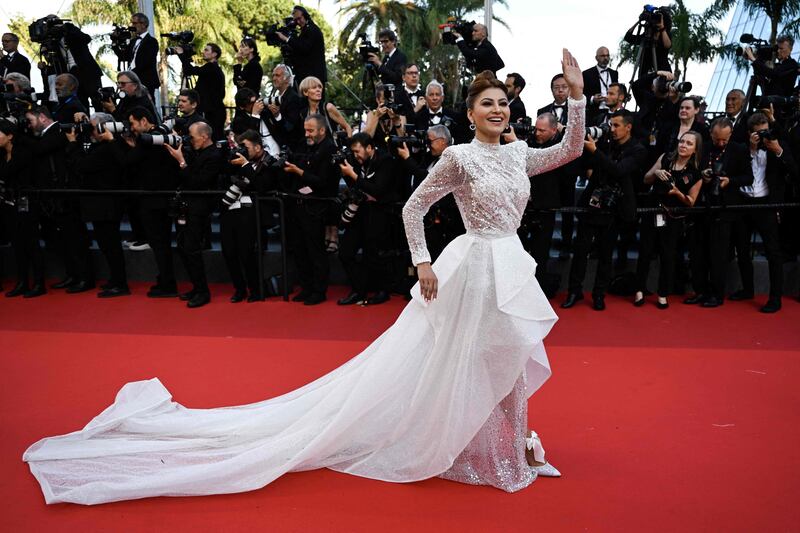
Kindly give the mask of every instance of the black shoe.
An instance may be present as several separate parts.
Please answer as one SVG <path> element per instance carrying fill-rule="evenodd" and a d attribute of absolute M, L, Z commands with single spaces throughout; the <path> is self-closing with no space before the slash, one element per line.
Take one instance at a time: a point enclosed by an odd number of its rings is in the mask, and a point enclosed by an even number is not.
<path fill-rule="evenodd" d="M 147 297 L 154 298 L 173 298 L 178 296 L 177 287 L 173 286 L 163 287 L 158 285 L 154 285 L 147 293 Z"/>
<path fill-rule="evenodd" d="M 116 286 L 115 284 L 109 281 L 109 282 L 102 284 L 99 288 L 104 291 L 112 288 Z"/>
<path fill-rule="evenodd" d="M 197 294 L 195 290 L 193 289 L 187 292 L 179 294 L 179 299 L 182 301 L 190 301 Z"/>
<path fill-rule="evenodd" d="M 250 303 L 263 301 L 266 299 L 265 298 L 256 292 L 251 291 L 250 295 L 247 298 L 247 302 Z"/>
<path fill-rule="evenodd" d="M 130 295 L 131 293 L 128 286 L 124 285 L 125 286 L 112 286 L 108 288 L 101 291 L 97 294 L 98 298 L 110 298 L 114 297 Z"/>
<path fill-rule="evenodd" d="M 669 307 L 669 303 L 667 302 L 663 303 L 659 302 L 656 302 L 656 305 L 658 309 L 664 310 L 668 308 Z"/>
<path fill-rule="evenodd" d="M 304 305 L 310 306 L 319 304 L 326 301 L 326 296 L 322 293 L 312 293 L 303 301 Z"/>
<path fill-rule="evenodd" d="M 293 302 L 305 302 L 306 299 L 312 294 L 310 291 L 302 290 L 300 292 L 291 298 L 292 303 Z"/>
<path fill-rule="evenodd" d="M 247 295 L 246 291 L 242 290 L 236 290 L 232 296 L 231 295 L 230 302 L 233 303 L 239 303 L 245 300 L 247 296 Z"/>
<path fill-rule="evenodd" d="M 683 303 L 689 305 L 695 305 L 702 304 L 706 299 L 705 295 L 699 294 L 695 294 L 694 296 L 688 297 L 683 300 Z"/>
<path fill-rule="evenodd" d="M 29 291 L 29 287 L 28 287 L 27 283 L 19 282 L 14 288 L 9 291 L 5 293 L 5 296 L 10 298 L 24 295 L 25 293 Z"/>
<path fill-rule="evenodd" d="M 560 307 L 566 309 L 573 307 L 577 302 L 584 299 L 583 293 L 569 293 L 565 301 L 561 305 Z"/>
<path fill-rule="evenodd" d="M 86 281 L 80 281 L 70 286 L 66 289 L 66 293 L 70 294 L 74 294 L 84 292 L 91 290 L 95 288 L 95 283 Z"/>
<path fill-rule="evenodd" d="M 644 296 L 640 299 L 636 300 L 634 300 L 633 305 L 636 307 L 641 307 L 645 304 L 646 300 Z"/>
<path fill-rule="evenodd" d="M 728 298 L 729 300 L 734 301 L 750 300 L 754 298 L 753 292 L 748 292 L 744 290 L 738 290 L 730 295 Z"/>
<path fill-rule="evenodd" d="M 357 292 L 351 292 L 349 295 L 337 301 L 337 305 L 350 305 L 357 304 L 363 301 L 366 297 L 362 294 Z"/>
<path fill-rule="evenodd" d="M 204 306 L 210 302 L 210 294 L 205 292 L 197 292 L 192 297 L 187 303 L 187 308 L 196 308 Z"/>
<path fill-rule="evenodd" d="M 604 296 L 593 296 L 592 299 L 592 308 L 597 311 L 602 311 L 606 308 L 604 300 Z"/>
<path fill-rule="evenodd" d="M 765 313 L 774 313 L 780 310 L 782 306 L 780 298 L 769 298 L 765 305 L 760 308 L 760 312 Z"/>
<path fill-rule="evenodd" d="M 385 291 L 380 291 L 366 300 L 366 305 L 376 305 L 384 303 L 390 300 L 390 296 L 389 292 Z"/>
<path fill-rule="evenodd" d="M 23 298 L 32 298 L 37 297 L 43 295 L 47 293 L 47 290 L 42 282 L 35 285 L 28 291 L 23 295 Z"/>
<path fill-rule="evenodd" d="M 65 289 L 79 282 L 80 280 L 67 276 L 67 277 L 56 283 L 50 286 L 53 289 Z"/>
<path fill-rule="evenodd" d="M 705 308 L 714 308 L 723 305 L 723 300 L 715 296 L 710 296 L 704 300 L 701 306 Z"/>

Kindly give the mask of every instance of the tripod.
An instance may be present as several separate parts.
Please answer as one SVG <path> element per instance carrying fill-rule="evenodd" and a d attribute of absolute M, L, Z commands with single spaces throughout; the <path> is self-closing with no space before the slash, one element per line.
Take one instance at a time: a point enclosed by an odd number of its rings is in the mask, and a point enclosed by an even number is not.
<path fill-rule="evenodd" d="M 633 36 L 642 36 L 642 41 L 638 46 L 637 54 L 629 86 L 633 86 L 634 82 L 637 78 L 637 72 L 642 76 L 642 68 L 646 51 L 651 55 L 652 63 L 652 69 L 647 74 L 657 71 L 656 40 L 655 34 L 657 29 L 653 26 L 644 22 L 640 22 L 638 28 L 638 33 Z"/>

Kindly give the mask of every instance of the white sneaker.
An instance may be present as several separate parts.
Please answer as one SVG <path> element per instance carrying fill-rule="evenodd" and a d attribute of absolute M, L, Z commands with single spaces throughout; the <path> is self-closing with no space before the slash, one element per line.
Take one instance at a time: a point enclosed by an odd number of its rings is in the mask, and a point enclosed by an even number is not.
<path fill-rule="evenodd" d="M 130 244 L 129 243 L 128 249 L 134 251 L 139 251 L 150 250 L 151 248 L 149 244 L 145 242 L 135 242 Z"/>

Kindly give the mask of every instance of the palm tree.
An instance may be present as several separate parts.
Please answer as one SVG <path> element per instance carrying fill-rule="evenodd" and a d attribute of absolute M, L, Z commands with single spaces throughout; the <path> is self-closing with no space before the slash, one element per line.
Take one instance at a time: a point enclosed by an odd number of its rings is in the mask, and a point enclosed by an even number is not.
<path fill-rule="evenodd" d="M 686 80 L 689 61 L 704 63 L 711 61 L 721 51 L 723 35 L 717 24 L 723 14 L 712 5 L 701 14 L 693 13 L 686 8 L 683 0 L 677 0 L 672 7 L 673 19 L 672 44 L 671 53 L 682 74 L 682 79 Z"/>
<path fill-rule="evenodd" d="M 781 23 L 785 24 L 784 32 L 795 37 L 800 33 L 800 0 L 740 0 L 743 7 L 747 10 L 748 14 L 754 17 L 764 13 L 770 20 L 770 29 L 769 42 L 774 45 L 778 36 L 778 29 Z M 712 7 L 724 14 L 740 2 L 734 0 L 716 0 Z"/>

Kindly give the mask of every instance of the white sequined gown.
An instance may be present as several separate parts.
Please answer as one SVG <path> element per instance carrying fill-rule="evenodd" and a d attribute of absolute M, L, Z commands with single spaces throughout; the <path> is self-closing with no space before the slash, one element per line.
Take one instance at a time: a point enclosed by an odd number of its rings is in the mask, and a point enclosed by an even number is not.
<path fill-rule="evenodd" d="M 428 305 L 421 300 L 418 286 L 412 290 L 413 298 L 395 322 L 363 352 L 332 372 L 290 393 L 255 404 L 214 409 L 191 409 L 176 403 L 158 379 L 128 383 L 119 392 L 114 403 L 78 432 L 39 440 L 22 456 L 41 485 L 47 503 L 66 502 L 92 504 L 156 496 L 202 495 L 241 492 L 263 487 L 284 473 L 325 467 L 356 475 L 393 482 L 409 482 L 437 476 L 514 491 L 529 485 L 536 478 L 523 457 L 528 398 L 551 374 L 542 342 L 557 318 L 534 278 L 535 264 L 515 236 L 530 191 L 528 176 L 546 171 L 578 157 L 582 150 L 585 99 L 571 101 L 566 137 L 560 144 L 543 150 L 529 149 L 522 141 L 503 146 L 478 143 L 450 147 L 410 199 L 403 214 L 415 264 L 428 260 L 422 219 L 429 206 L 449 191 L 454 193 L 468 232 L 447 246 L 433 267 L 439 279 L 439 297 Z"/>

